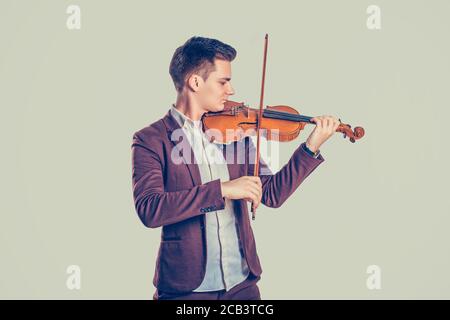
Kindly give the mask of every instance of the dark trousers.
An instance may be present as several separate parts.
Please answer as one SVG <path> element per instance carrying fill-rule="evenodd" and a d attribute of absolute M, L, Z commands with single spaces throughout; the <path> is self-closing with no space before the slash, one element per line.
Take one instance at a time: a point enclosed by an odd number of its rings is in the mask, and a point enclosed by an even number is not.
<path fill-rule="evenodd" d="M 167 293 L 157 290 L 153 296 L 153 300 L 261 300 L 259 289 L 256 283 L 260 280 L 260 276 L 256 277 L 250 273 L 249 276 L 241 283 L 237 285 L 227 292 L 223 288 L 223 290 L 207 292 L 192 292 L 185 294 L 172 294 Z"/>

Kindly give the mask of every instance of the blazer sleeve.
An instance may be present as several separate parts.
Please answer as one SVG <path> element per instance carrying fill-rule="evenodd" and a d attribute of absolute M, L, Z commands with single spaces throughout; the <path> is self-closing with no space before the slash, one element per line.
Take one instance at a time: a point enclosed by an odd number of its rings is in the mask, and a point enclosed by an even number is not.
<path fill-rule="evenodd" d="M 306 152 L 303 146 L 305 142 L 296 149 L 290 159 L 277 173 L 273 174 L 268 166 L 260 156 L 259 170 L 259 174 L 262 184 L 262 197 L 261 201 L 265 206 L 276 208 L 280 207 L 287 199 L 300 185 L 325 159 L 319 154 L 317 159 Z M 256 149 L 251 139 L 249 139 L 249 144 L 248 151 L 250 155 L 250 159 L 255 159 Z M 249 175 L 252 175 L 254 170 L 254 164 L 249 163 Z"/>
<path fill-rule="evenodd" d="M 196 186 L 190 189 L 172 192 L 166 192 L 164 186 L 164 180 L 163 173 L 164 163 L 158 153 L 153 150 L 135 133 L 133 137 L 132 152 L 132 182 L 134 202 L 137 213 L 143 224 L 148 227 L 154 228 L 179 222 L 205 213 L 211 211 L 224 209 L 225 205 L 225 200 L 221 193 L 221 189 L 220 178 L 201 185 Z"/>

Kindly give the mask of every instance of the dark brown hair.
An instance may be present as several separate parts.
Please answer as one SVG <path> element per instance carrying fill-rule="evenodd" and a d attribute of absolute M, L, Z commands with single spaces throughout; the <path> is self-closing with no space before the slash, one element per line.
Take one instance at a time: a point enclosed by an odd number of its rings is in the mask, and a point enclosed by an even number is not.
<path fill-rule="evenodd" d="M 193 37 L 189 39 L 181 46 L 176 49 L 170 63 L 169 72 L 177 91 L 181 92 L 185 84 L 187 78 L 194 73 L 198 73 L 205 81 L 211 72 L 215 70 L 214 61 L 216 59 L 220 59 L 228 61 L 233 61 L 237 53 L 233 47 L 215 39 L 200 37 Z"/>

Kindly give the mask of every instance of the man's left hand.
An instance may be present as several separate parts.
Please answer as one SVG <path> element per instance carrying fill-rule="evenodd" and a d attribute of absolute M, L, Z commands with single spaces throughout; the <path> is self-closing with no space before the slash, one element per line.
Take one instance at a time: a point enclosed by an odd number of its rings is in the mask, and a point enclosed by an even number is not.
<path fill-rule="evenodd" d="M 320 146 L 334 134 L 340 123 L 339 119 L 335 117 L 328 115 L 314 117 L 310 120 L 316 123 L 316 127 L 314 129 L 311 133 L 306 142 L 306 145 L 311 151 L 316 152 L 319 150 Z"/>

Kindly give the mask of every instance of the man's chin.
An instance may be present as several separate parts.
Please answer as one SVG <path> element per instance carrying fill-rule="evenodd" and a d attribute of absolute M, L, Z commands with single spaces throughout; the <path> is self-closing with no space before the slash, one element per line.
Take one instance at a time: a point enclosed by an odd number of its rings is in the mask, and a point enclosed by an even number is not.
<path fill-rule="evenodd" d="M 219 112 L 224 110 L 224 102 L 223 102 L 220 104 L 216 105 L 212 107 L 211 107 L 209 111 L 214 112 Z"/>

